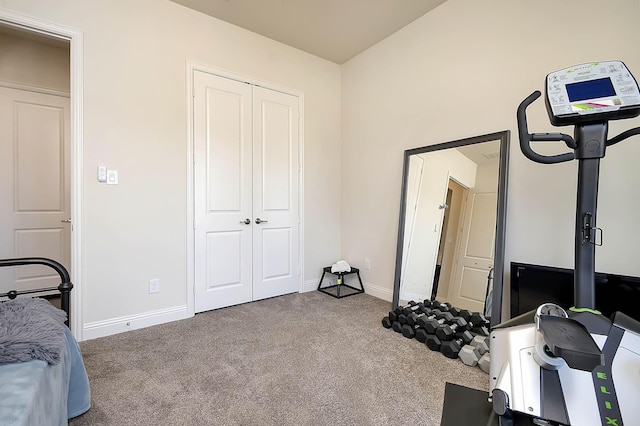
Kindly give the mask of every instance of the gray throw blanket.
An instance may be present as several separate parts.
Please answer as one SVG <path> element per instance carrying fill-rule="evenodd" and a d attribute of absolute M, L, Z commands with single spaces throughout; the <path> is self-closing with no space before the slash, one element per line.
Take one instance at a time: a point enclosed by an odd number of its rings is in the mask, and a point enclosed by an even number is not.
<path fill-rule="evenodd" d="M 50 364 L 57 364 L 61 361 L 61 357 L 66 345 L 65 327 L 66 313 L 56 308 L 47 301 L 39 298 L 19 298 L 0 303 L 0 363 L 24 362 L 36 359 L 45 361 Z"/>

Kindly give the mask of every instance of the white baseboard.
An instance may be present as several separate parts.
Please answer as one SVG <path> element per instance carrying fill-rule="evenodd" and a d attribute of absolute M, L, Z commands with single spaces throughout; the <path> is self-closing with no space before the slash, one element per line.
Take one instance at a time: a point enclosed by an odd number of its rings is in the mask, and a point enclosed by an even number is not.
<path fill-rule="evenodd" d="M 301 292 L 303 293 L 317 290 L 318 286 L 319 278 L 318 278 L 314 280 L 308 280 L 304 282 L 302 291 Z"/>
<path fill-rule="evenodd" d="M 82 340 L 89 340 L 133 330 L 161 324 L 188 318 L 194 315 L 189 313 L 186 305 L 183 305 L 144 313 L 131 316 L 121 317 L 100 321 L 85 324 L 83 329 Z"/>
<path fill-rule="evenodd" d="M 389 302 L 392 302 L 393 296 L 393 290 L 391 289 L 380 287 L 373 284 L 368 283 L 364 282 L 365 293 L 370 295 Z"/>

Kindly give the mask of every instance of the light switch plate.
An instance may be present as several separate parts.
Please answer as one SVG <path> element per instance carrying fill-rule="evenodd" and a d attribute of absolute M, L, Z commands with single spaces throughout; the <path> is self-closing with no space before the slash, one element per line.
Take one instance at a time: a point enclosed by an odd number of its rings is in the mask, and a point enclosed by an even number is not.
<path fill-rule="evenodd" d="M 107 170 L 107 179 L 106 183 L 109 185 L 117 185 L 118 183 L 118 171 L 116 170 Z"/>
<path fill-rule="evenodd" d="M 97 175 L 98 182 L 107 182 L 107 170 L 106 166 L 101 166 L 103 165 L 99 166 L 98 167 L 98 177 Z"/>
<path fill-rule="evenodd" d="M 152 279 L 150 280 L 149 281 L 149 293 L 151 294 L 160 292 L 160 280 L 158 279 Z"/>

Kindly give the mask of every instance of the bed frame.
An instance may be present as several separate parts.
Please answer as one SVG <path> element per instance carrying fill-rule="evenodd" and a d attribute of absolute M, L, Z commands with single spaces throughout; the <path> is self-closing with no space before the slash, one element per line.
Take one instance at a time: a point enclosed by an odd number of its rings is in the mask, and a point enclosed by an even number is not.
<path fill-rule="evenodd" d="M 0 259 L 0 267 L 31 265 L 45 265 L 55 270 L 61 278 L 61 284 L 57 287 L 53 287 L 30 290 L 12 290 L 6 293 L 0 293 L 0 298 L 7 297 L 11 300 L 22 294 L 36 294 L 58 290 L 61 295 L 61 309 L 67 313 L 67 319 L 64 324 L 69 326 L 70 320 L 70 293 L 73 287 L 68 271 L 63 265 L 56 261 L 47 258 L 31 257 L 29 258 Z"/>

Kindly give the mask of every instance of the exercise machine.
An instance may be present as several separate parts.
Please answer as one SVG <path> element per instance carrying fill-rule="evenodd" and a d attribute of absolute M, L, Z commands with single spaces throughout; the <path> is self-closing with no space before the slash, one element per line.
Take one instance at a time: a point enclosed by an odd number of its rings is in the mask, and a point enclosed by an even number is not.
<path fill-rule="evenodd" d="M 532 93 L 518 106 L 517 117 L 521 150 L 526 157 L 538 163 L 549 164 L 578 160 L 578 179 L 575 236 L 574 305 L 568 309 L 549 303 L 542 305 L 536 310 L 495 326 L 491 334 L 490 399 L 501 426 L 525 425 L 640 425 L 640 323 L 619 311 L 607 319 L 596 310 L 595 289 L 595 246 L 602 242 L 602 230 L 596 226 L 596 210 L 600 159 L 605 157 L 605 148 L 640 133 L 640 127 L 628 130 L 612 138 L 608 139 L 608 121 L 640 116 L 640 87 L 624 63 L 616 61 L 577 65 L 551 73 L 546 78 L 545 102 L 550 121 L 555 126 L 574 125 L 574 137 L 561 133 L 528 133 L 526 108 L 542 95 L 539 91 Z M 531 142 L 563 141 L 573 152 L 550 156 L 540 154 L 531 149 Z"/>

